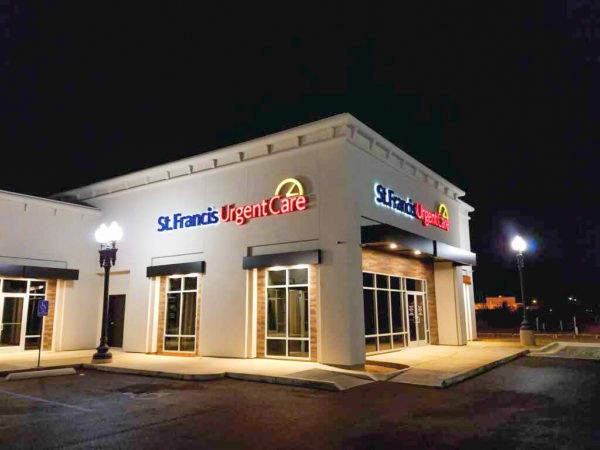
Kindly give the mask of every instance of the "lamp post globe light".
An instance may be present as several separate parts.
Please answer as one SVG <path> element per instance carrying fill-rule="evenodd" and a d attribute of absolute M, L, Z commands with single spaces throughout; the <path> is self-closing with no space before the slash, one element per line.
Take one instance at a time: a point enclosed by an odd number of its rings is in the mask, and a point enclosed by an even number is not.
<path fill-rule="evenodd" d="M 121 228 L 114 220 L 108 227 L 104 223 L 95 231 L 95 239 L 100 244 L 99 257 L 100 266 L 104 269 L 103 311 L 100 343 L 95 354 L 92 357 L 92 363 L 108 363 L 112 361 L 112 355 L 109 351 L 109 347 L 107 342 L 108 326 L 109 298 L 109 282 L 110 268 L 116 263 L 116 254 L 118 250 L 116 246 L 117 242 L 122 238 L 123 232 Z"/>
<path fill-rule="evenodd" d="M 520 329 L 520 344 L 526 346 L 535 346 L 535 338 L 534 331 L 529 322 L 527 306 L 524 291 L 523 277 L 524 259 L 523 253 L 527 248 L 527 243 L 522 237 L 517 235 L 512 239 L 511 246 L 516 253 L 517 266 L 519 274 L 520 283 L 521 297 L 523 304 L 523 317 Z"/>

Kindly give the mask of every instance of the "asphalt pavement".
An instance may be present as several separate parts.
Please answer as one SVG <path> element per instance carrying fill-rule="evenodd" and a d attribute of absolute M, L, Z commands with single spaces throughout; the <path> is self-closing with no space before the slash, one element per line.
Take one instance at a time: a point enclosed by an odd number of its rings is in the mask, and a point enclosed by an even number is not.
<path fill-rule="evenodd" d="M 146 449 L 213 448 L 307 449 L 436 448 L 487 449 L 583 449 L 600 447 L 600 367 L 596 361 L 542 358 L 522 358 L 443 390 L 395 383 L 375 382 L 346 391 L 337 392 L 225 379 L 204 382 L 171 380 L 84 370 L 75 375 L 18 381 L 0 381 L 0 448 L 141 448 Z"/>

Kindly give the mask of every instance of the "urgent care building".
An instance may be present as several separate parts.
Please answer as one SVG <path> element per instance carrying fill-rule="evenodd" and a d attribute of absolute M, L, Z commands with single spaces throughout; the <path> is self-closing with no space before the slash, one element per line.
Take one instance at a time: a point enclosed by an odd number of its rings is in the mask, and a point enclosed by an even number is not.
<path fill-rule="evenodd" d="M 131 352 L 247 358 L 286 358 L 346 366 L 362 365 L 367 355 L 422 345 L 463 345 L 476 338 L 472 275 L 475 256 L 470 250 L 469 215 L 474 209 L 460 199 L 465 193 L 347 113 L 258 139 L 64 192 L 47 199 L 6 192 L 0 193 L 0 315 L 2 322 L 0 353 L 37 347 L 41 339 L 43 348 L 57 351 L 97 347 L 102 323 L 103 272 L 98 263 L 98 247 L 93 234 L 101 223 L 118 222 L 124 232 L 110 277 L 109 345 Z M 44 298 L 50 301 L 50 312 L 43 326 L 35 314 L 36 302 Z"/>

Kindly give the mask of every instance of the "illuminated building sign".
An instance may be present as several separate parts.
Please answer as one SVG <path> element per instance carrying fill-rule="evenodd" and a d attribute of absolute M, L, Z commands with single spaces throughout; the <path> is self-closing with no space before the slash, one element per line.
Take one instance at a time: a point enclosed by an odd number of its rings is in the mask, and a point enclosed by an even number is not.
<path fill-rule="evenodd" d="M 158 219 L 158 232 L 175 230 L 183 228 L 197 227 L 207 225 L 217 224 L 219 221 L 218 211 L 212 207 L 208 207 L 206 211 L 194 214 L 184 215 L 180 213 L 176 213 L 171 216 L 160 216 Z"/>
<path fill-rule="evenodd" d="M 217 224 L 221 222 L 233 222 L 239 225 L 243 225 L 252 219 L 256 218 L 286 214 L 307 209 L 308 199 L 304 194 L 303 186 L 297 179 L 287 178 L 279 183 L 273 196 L 256 203 L 243 206 L 237 206 L 233 204 L 222 206 L 219 211 L 213 207 L 208 207 L 206 211 L 187 215 L 176 213 L 170 216 L 159 216 L 157 231 L 161 232 L 193 227 L 198 227 Z"/>
<path fill-rule="evenodd" d="M 274 194 L 271 198 L 262 200 L 256 203 L 243 206 L 227 205 L 221 207 L 220 214 L 222 222 L 234 222 L 238 225 L 242 225 L 251 219 L 275 215 L 285 214 L 298 211 L 303 211 L 307 209 L 308 199 L 304 194 L 303 186 L 297 179 L 289 178 L 282 181 L 277 187 Z"/>
<path fill-rule="evenodd" d="M 376 183 L 374 187 L 375 193 L 375 203 L 381 206 L 391 209 L 396 212 L 419 219 L 425 227 L 432 225 L 448 232 L 450 226 L 448 210 L 445 204 L 441 203 L 439 204 L 437 212 L 431 211 L 427 209 L 417 202 L 413 202 L 409 197 L 404 199 L 397 195 L 393 190 Z"/>

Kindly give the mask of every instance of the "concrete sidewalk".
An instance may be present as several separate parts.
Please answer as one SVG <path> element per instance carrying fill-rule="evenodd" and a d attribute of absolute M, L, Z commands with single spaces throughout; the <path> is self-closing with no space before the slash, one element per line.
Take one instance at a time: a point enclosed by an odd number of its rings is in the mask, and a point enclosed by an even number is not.
<path fill-rule="evenodd" d="M 600 343 L 590 343 L 572 342 L 556 341 L 536 350 L 532 350 L 528 355 L 534 357 L 563 358 L 570 359 L 593 360 L 600 361 Z"/>
<path fill-rule="evenodd" d="M 448 346 L 432 345 L 421 347 L 409 348 L 396 352 L 367 357 L 367 361 L 387 362 L 408 365 L 410 369 L 390 379 L 391 382 L 403 383 L 435 387 L 447 387 L 487 371 L 497 366 L 511 361 L 528 353 L 530 349 L 524 348 L 517 344 L 473 341 L 464 346 Z"/>
<path fill-rule="evenodd" d="M 336 391 L 344 390 L 370 383 L 378 379 L 378 375 L 366 371 L 346 370 L 311 362 L 264 359 L 220 358 L 208 357 L 182 357 L 123 352 L 117 349 L 111 349 L 113 356 L 113 362 L 106 364 L 90 364 L 94 350 L 85 350 L 58 352 L 43 352 L 41 364 L 41 368 L 68 367 L 84 368 L 112 372 L 125 373 L 177 379 L 202 381 L 227 377 L 237 379 L 308 387 Z M 37 368 L 37 352 L 0 353 L 0 375 Z"/>
<path fill-rule="evenodd" d="M 44 351 L 41 355 L 41 360 L 40 367 L 45 368 L 64 366 L 70 366 L 90 362 L 95 349 L 91 350 L 82 350 L 58 352 Z M 5 374 L 16 371 L 20 371 L 37 367 L 38 355 L 38 351 L 33 350 L 29 351 L 0 353 L 0 374 Z"/>
<path fill-rule="evenodd" d="M 55 352 L 43 352 L 41 367 L 72 367 L 186 380 L 209 380 L 227 377 L 237 379 L 300 386 L 337 391 L 349 389 L 378 381 L 387 381 L 437 387 L 445 387 L 478 374 L 523 355 L 529 351 L 517 345 L 476 342 L 463 347 L 441 346 L 428 346 L 406 349 L 391 353 L 368 357 L 364 370 L 349 370 L 312 362 L 266 359 L 221 358 L 211 357 L 183 357 L 124 352 L 113 348 L 113 362 L 108 364 L 90 364 L 94 350 Z M 0 375 L 37 368 L 37 352 L 0 353 Z"/>

